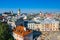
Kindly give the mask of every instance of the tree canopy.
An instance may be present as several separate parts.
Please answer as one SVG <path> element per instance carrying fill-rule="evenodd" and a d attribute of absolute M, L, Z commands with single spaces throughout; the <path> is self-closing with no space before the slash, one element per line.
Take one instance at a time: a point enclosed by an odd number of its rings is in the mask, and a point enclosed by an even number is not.
<path fill-rule="evenodd" d="M 0 40 L 14 40 L 9 29 L 9 27 L 7 23 L 1 23 L 0 21 Z"/>

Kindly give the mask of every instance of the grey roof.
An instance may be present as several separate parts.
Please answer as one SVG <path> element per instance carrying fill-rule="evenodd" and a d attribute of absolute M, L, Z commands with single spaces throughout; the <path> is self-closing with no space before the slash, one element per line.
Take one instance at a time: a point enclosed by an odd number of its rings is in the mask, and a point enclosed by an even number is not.
<path fill-rule="evenodd" d="M 40 23 L 47 24 L 45 23 L 51 24 L 49 23 L 54 23 L 59 22 L 54 19 L 46 19 L 48 18 L 44 19 L 45 20 Z"/>
<path fill-rule="evenodd" d="M 31 20 L 29 21 L 27 22 L 29 23 L 35 23 L 35 21 Z"/>
<path fill-rule="evenodd" d="M 35 39 L 35 38 L 40 36 L 41 34 L 42 36 L 42 33 L 38 31 L 33 31 L 33 39 Z"/>

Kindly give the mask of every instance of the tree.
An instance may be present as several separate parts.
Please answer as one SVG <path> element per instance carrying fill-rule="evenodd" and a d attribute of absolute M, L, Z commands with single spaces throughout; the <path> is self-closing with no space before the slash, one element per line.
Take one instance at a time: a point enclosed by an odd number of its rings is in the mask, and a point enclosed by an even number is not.
<path fill-rule="evenodd" d="M 9 27 L 7 23 L 1 23 L 0 21 L 0 40 L 14 40 L 9 29 Z"/>

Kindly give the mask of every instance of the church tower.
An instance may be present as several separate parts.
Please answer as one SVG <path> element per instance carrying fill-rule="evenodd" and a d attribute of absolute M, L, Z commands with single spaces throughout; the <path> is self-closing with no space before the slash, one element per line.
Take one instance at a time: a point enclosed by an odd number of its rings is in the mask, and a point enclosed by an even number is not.
<path fill-rule="evenodd" d="M 42 16 L 42 12 L 40 10 L 40 16 Z"/>
<path fill-rule="evenodd" d="M 40 10 L 40 17 L 44 17 L 44 15 Z"/>
<path fill-rule="evenodd" d="M 17 16 L 18 15 L 20 15 L 21 11 L 20 13 L 20 9 L 19 8 Z"/>
<path fill-rule="evenodd" d="M 11 11 L 12 16 L 13 15 L 13 11 Z"/>

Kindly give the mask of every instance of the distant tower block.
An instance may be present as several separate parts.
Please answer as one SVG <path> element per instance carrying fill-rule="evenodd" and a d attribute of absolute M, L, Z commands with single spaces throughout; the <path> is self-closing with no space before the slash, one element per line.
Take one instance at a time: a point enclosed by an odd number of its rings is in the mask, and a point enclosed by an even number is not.
<path fill-rule="evenodd" d="M 20 15 L 21 11 L 20 13 L 20 9 L 19 8 L 17 16 L 18 15 Z"/>

